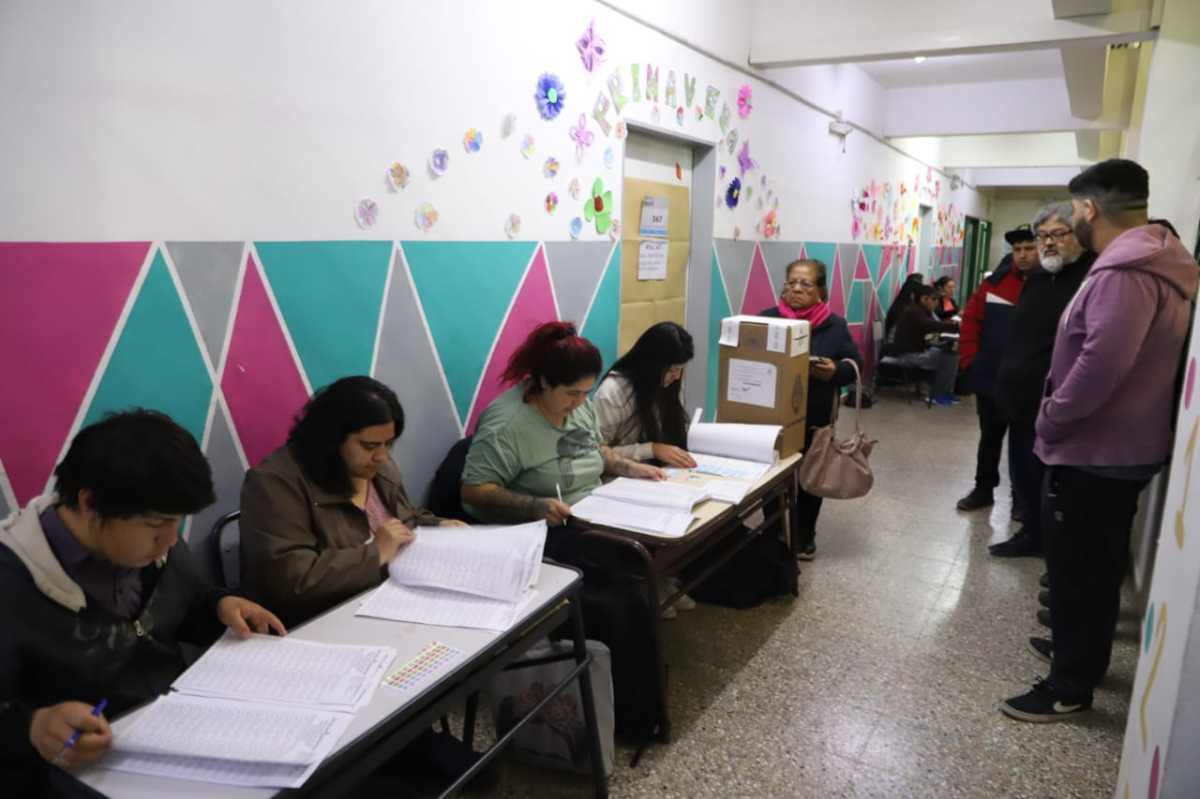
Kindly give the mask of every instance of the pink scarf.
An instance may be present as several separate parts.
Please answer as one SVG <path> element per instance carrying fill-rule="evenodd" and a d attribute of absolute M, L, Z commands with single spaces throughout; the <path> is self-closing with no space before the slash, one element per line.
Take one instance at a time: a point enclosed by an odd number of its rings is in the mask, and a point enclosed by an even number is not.
<path fill-rule="evenodd" d="M 791 308 L 784 300 L 780 299 L 777 306 L 782 318 L 805 320 L 810 322 L 811 329 L 815 330 L 831 316 L 831 311 L 828 302 L 820 302 L 799 310 Z"/>

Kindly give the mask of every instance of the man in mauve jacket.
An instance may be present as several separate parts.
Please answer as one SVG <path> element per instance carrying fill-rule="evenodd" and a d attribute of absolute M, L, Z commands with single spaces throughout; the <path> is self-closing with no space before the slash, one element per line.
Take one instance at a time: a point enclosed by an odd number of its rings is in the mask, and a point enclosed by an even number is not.
<path fill-rule="evenodd" d="M 1092 166 L 1071 180 L 1074 232 L 1080 243 L 1099 254 L 1087 278 L 1064 311 L 1058 326 L 1051 367 L 1036 425 L 1036 453 L 1047 466 L 1042 502 L 1053 640 L 1050 675 L 1025 694 L 1008 699 L 1000 706 L 1003 713 L 1023 721 L 1053 721 L 1090 709 L 1094 690 L 1108 669 L 1120 598 L 1120 586 L 1128 565 L 1131 526 L 1141 489 L 1169 458 L 1179 368 L 1198 282 L 1197 265 L 1180 242 L 1161 226 L 1147 224 L 1148 173 L 1133 161 L 1113 159 Z"/>
<path fill-rule="evenodd" d="M 1038 265 L 1037 248 L 1031 228 L 1027 223 L 1005 233 L 1005 239 L 1012 248 L 1011 259 L 1004 260 L 970 297 L 963 311 L 959 349 L 959 370 L 966 373 L 965 385 L 975 394 L 980 431 L 974 488 L 958 501 L 956 507 L 963 511 L 973 511 L 994 505 L 994 489 L 1000 482 L 999 465 L 1007 423 L 998 410 L 995 401 L 995 378 L 1009 338 L 1014 310 L 1023 289 L 1026 275 Z M 1026 499 L 1014 490 L 1013 503 L 1013 518 L 1023 518 Z M 1012 462 L 1010 457 L 1010 478 L 1012 474 Z"/>
<path fill-rule="evenodd" d="M 1040 497 L 1044 466 L 1034 453 L 1035 435 L 1034 427 L 1041 402 L 1044 383 L 1050 367 L 1058 321 L 1064 309 L 1083 281 L 1097 256 L 1080 245 L 1071 228 L 1072 206 L 1068 200 L 1043 206 L 1031 223 L 1037 237 L 1040 266 L 1027 279 L 1013 316 L 1011 333 L 997 374 L 995 400 L 999 412 L 1008 424 L 1009 458 L 1015 494 L 1029 499 L 1029 512 L 1024 516 L 1022 528 L 1008 540 L 988 547 L 992 555 L 1001 557 L 1040 556 L 1042 552 Z"/>

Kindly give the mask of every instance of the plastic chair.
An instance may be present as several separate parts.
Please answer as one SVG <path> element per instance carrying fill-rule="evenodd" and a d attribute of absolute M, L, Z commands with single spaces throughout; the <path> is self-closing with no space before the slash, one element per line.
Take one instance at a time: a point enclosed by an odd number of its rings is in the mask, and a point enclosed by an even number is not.
<path fill-rule="evenodd" d="M 210 540 L 215 551 L 215 558 L 223 585 L 229 589 L 236 589 L 240 582 L 240 532 L 236 523 L 240 518 L 240 510 L 235 510 L 220 517 L 214 524 L 210 533 Z"/>

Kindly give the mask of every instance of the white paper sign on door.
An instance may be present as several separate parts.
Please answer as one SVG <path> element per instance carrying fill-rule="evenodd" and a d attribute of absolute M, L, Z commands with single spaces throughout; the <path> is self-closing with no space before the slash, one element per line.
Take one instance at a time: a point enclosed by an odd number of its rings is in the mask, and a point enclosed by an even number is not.
<path fill-rule="evenodd" d="M 668 263 L 669 241 L 642 241 L 639 246 L 638 279 L 643 281 L 654 280 L 666 280 Z"/>
<path fill-rule="evenodd" d="M 642 201 L 639 236 L 667 237 L 669 209 L 667 197 L 645 196 Z"/>
<path fill-rule="evenodd" d="M 777 370 L 774 364 L 730 358 L 729 363 L 729 373 L 726 400 L 769 408 L 774 408 L 776 394 Z"/>

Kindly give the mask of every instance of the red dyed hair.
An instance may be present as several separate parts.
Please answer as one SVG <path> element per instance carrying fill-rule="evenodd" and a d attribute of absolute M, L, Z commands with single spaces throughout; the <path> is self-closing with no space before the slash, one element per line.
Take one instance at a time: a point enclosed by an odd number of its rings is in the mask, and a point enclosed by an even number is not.
<path fill-rule="evenodd" d="M 597 348 L 588 340 L 578 335 L 575 326 L 568 322 L 547 322 L 535 328 L 510 358 L 502 379 L 507 384 L 514 384 L 524 380 L 529 380 L 528 397 L 540 393 L 544 384 L 550 387 L 575 383 L 584 378 L 598 376 L 602 370 L 602 358 Z"/>

